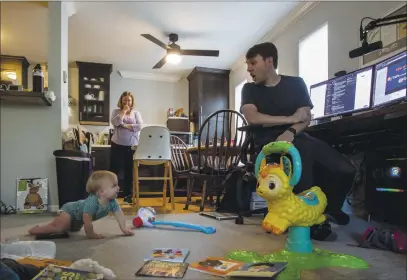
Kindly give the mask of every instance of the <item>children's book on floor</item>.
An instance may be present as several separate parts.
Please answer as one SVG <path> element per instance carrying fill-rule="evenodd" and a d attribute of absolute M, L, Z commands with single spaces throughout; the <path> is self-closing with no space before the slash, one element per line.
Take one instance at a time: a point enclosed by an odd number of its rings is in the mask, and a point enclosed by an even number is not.
<path fill-rule="evenodd" d="M 275 276 L 283 270 L 286 266 L 288 262 L 262 262 L 260 263 L 248 263 L 240 267 L 236 270 L 230 272 L 225 276 L 228 278 L 252 278 L 250 277 L 259 278 L 270 278 Z"/>
<path fill-rule="evenodd" d="M 239 268 L 244 265 L 244 264 L 245 263 L 232 260 L 224 259 L 226 258 L 213 257 L 209 257 L 205 259 L 198 262 L 191 263 L 190 265 L 190 269 L 213 275 L 222 277 L 226 277 L 227 274 Z"/>
<path fill-rule="evenodd" d="M 152 260 L 156 260 L 170 262 L 184 262 L 187 257 L 189 253 L 189 249 L 166 248 L 156 248 L 154 249 L 153 249 L 150 255 L 143 260 L 145 261 Z"/>
<path fill-rule="evenodd" d="M 40 258 L 29 256 L 31 257 L 25 257 L 17 260 L 18 263 L 22 264 L 26 264 L 33 265 L 41 269 L 43 269 L 50 265 L 54 265 L 58 266 L 69 267 L 74 262 L 70 261 L 59 260 L 53 259 L 44 258 Z"/>
<path fill-rule="evenodd" d="M 141 268 L 134 274 L 137 276 L 148 276 L 155 277 L 176 278 L 183 278 L 188 267 L 188 263 L 183 263 L 169 262 L 153 260 L 148 260 L 150 261 L 145 262 Z"/>
<path fill-rule="evenodd" d="M 85 271 L 59 266 L 49 265 L 44 269 L 36 276 L 31 280 L 41 280 L 45 279 L 50 280 L 104 280 L 103 274 L 97 274 Z"/>

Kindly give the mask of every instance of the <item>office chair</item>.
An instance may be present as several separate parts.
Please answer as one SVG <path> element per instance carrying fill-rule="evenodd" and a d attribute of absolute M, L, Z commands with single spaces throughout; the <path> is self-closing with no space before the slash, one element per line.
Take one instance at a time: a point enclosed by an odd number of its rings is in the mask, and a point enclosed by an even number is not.
<path fill-rule="evenodd" d="M 243 192 L 243 187 L 249 187 L 252 189 L 250 191 L 251 193 L 256 191 L 256 182 L 257 184 L 256 174 L 254 174 L 255 161 L 257 156 L 254 145 L 253 131 L 257 126 L 248 125 L 238 128 L 239 131 L 246 131 L 246 138 L 242 146 L 240 155 L 241 161 L 246 167 L 246 174 L 242 180 L 246 180 L 248 186 L 243 186 L 243 184 L 238 184 L 237 196 L 236 198 L 238 202 L 239 207 L 238 216 L 235 221 L 235 224 L 244 224 L 244 216 L 249 217 L 255 214 L 262 214 L 266 216 L 268 212 L 268 207 L 251 210 L 244 210 L 243 203 L 239 194 Z"/>

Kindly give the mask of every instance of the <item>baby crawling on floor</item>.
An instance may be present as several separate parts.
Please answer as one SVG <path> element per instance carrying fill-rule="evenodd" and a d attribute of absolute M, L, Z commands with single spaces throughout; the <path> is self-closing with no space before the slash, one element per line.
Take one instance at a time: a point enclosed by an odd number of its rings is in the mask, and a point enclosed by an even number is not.
<path fill-rule="evenodd" d="M 86 186 L 86 190 L 89 194 L 88 198 L 81 200 L 67 203 L 62 206 L 57 217 L 48 224 L 31 228 L 28 232 L 32 235 L 49 234 L 60 233 L 68 231 L 77 232 L 83 227 L 88 238 L 95 239 L 100 239 L 105 237 L 103 235 L 95 233 L 92 222 L 107 216 L 111 211 L 114 215 L 120 228 L 124 235 L 134 235 L 134 233 L 126 224 L 124 215 L 119 205 L 116 200 L 119 189 L 117 176 L 113 173 L 109 171 L 94 171 L 88 179 Z"/>

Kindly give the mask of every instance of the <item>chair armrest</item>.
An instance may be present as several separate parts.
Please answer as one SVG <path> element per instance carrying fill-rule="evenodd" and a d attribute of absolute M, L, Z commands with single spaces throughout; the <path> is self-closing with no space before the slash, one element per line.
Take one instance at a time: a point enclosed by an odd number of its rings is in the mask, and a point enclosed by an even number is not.
<path fill-rule="evenodd" d="M 248 132 L 252 132 L 255 128 L 256 129 L 263 127 L 263 125 L 259 124 L 255 124 L 257 125 L 248 125 L 236 128 L 240 131 Z"/>

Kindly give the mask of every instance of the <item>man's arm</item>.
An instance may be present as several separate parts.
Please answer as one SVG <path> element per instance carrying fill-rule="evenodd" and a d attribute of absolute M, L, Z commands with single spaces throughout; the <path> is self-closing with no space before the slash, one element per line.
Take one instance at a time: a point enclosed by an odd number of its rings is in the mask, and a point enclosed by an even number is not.
<path fill-rule="evenodd" d="M 295 123 L 295 122 L 292 116 L 273 116 L 265 114 L 259 113 L 255 105 L 251 104 L 246 104 L 241 107 L 241 110 L 246 119 L 249 124 L 254 125 L 262 125 L 273 126 L 291 124 Z"/>
<path fill-rule="evenodd" d="M 311 108 L 309 107 L 301 107 L 296 111 L 301 113 L 303 121 L 292 125 L 291 128 L 295 129 L 296 133 L 299 133 L 303 131 L 309 126 L 311 119 Z"/>
<path fill-rule="evenodd" d="M 251 92 L 252 88 L 251 84 L 248 83 L 243 86 L 242 90 L 241 103 L 241 108 L 240 110 L 250 125 L 266 125 L 270 126 L 292 124 L 296 122 L 291 115 L 290 117 L 284 116 L 273 116 L 265 114 L 259 113 L 256 106 L 256 102 L 254 99 L 253 93 Z"/>
<path fill-rule="evenodd" d="M 294 116 L 297 116 L 300 120 L 301 121 L 297 123 L 292 125 L 291 128 L 295 129 L 296 133 L 299 133 L 303 131 L 309 126 L 311 119 L 311 110 L 313 107 L 312 101 L 311 101 L 307 86 L 302 78 L 298 77 L 297 80 L 297 87 L 296 91 L 297 93 L 297 97 L 295 100 L 297 108 L 298 108 Z"/>

